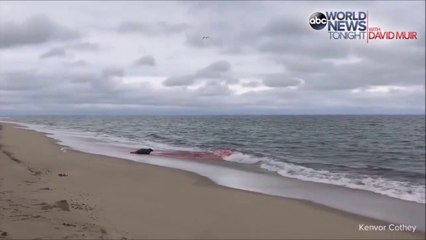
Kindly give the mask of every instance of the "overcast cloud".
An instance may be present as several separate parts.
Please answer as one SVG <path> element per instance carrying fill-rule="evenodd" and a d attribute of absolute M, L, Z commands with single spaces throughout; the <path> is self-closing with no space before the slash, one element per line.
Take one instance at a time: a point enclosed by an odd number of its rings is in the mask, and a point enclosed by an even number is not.
<path fill-rule="evenodd" d="M 192 2 L 12 2 L 0 1 L 0 115 L 17 114 L 363 114 L 385 113 L 390 114 L 425 114 L 425 2 L 305 2 Z M 327 32 L 313 30 L 307 22 L 312 12 L 333 10 L 369 11 L 369 24 L 390 31 L 417 31 L 419 39 L 408 41 L 385 41 L 329 40 Z"/>

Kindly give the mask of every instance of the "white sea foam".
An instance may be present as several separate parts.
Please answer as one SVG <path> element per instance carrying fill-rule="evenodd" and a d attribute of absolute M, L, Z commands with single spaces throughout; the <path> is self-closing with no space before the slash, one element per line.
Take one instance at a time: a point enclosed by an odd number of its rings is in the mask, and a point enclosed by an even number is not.
<path fill-rule="evenodd" d="M 262 168 L 272 172 L 275 172 L 282 176 L 287 177 L 294 178 L 305 181 L 317 182 L 342 186 L 355 189 L 365 190 L 400 199 L 421 203 L 425 203 L 425 187 L 420 185 L 415 185 L 405 182 L 391 180 L 380 177 L 374 177 L 357 174 L 339 173 L 335 173 L 325 170 L 318 170 L 294 164 L 270 159 L 263 157 L 261 158 L 238 152 L 236 152 L 227 157 L 224 157 L 224 160 L 229 161 L 248 164 L 257 164 Z"/>
<path fill-rule="evenodd" d="M 265 159 L 261 158 L 260 158 L 248 155 L 238 152 L 234 152 L 230 155 L 222 158 L 225 159 L 223 160 L 234 162 L 249 164 L 253 164 L 261 161 Z"/>

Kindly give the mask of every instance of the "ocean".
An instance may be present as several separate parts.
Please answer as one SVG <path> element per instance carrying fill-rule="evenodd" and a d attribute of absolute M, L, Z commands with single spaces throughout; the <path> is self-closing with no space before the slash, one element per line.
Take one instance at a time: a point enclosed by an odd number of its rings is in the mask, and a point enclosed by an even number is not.
<path fill-rule="evenodd" d="M 78 150 L 120 157 L 140 161 L 127 152 L 138 148 L 153 148 L 155 152 L 163 152 L 165 156 L 180 156 L 191 156 L 191 161 L 162 162 L 157 160 L 160 165 L 192 171 L 211 178 L 217 183 L 247 190 L 274 194 L 273 186 L 291 197 L 306 199 L 328 205 L 333 199 L 321 201 L 318 197 L 307 194 L 303 191 L 291 189 L 283 185 L 264 184 L 268 190 L 263 191 L 256 183 L 256 176 L 267 175 L 277 178 L 296 180 L 301 187 L 300 182 L 320 184 L 328 189 L 356 189 L 382 196 L 417 205 L 419 202 L 424 208 L 425 198 L 425 116 L 408 115 L 404 116 L 366 115 L 362 116 L 340 115 L 302 115 L 300 116 L 45 116 L 7 117 L 0 120 L 21 123 L 30 128 L 47 133 L 65 145 Z M 243 181 L 226 182 L 232 177 L 223 175 L 223 180 L 213 173 L 207 173 L 203 169 L 203 162 L 209 164 L 213 162 L 199 156 L 212 156 L 222 150 L 231 150 L 233 154 L 215 160 L 213 165 L 225 168 L 257 173 Z M 197 168 L 185 167 L 189 164 L 196 164 Z M 208 153 L 213 155 L 199 155 L 193 153 Z"/>

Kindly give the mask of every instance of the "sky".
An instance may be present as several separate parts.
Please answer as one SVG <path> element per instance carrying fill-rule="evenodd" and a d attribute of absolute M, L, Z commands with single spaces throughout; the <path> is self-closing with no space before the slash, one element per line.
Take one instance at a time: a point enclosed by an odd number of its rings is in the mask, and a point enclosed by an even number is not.
<path fill-rule="evenodd" d="M 351 2 L 240 1 L 230 2 L 211 1 L 155 2 L 144 1 L 118 2 L 64 2 L 0 1 L 0 115 L 63 114 L 130 114 L 134 115 L 181 114 L 425 114 L 425 1 Z M 326 31 L 315 30 L 308 24 L 311 13 L 328 11 L 369 11 L 369 26 L 377 26 L 386 31 L 417 31 L 417 40 L 372 40 L 367 43 L 363 40 L 330 40 Z"/>

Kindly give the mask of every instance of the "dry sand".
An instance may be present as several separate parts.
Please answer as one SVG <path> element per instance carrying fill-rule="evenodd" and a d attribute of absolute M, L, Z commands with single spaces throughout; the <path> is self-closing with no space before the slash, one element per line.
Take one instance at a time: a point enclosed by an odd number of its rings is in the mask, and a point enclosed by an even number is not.
<path fill-rule="evenodd" d="M 227 238 L 254 239 L 277 238 L 312 238 L 316 239 L 369 238 L 392 239 L 423 238 L 423 233 L 412 234 L 389 232 L 358 232 L 358 224 L 380 224 L 380 222 L 319 206 L 302 201 L 274 197 L 220 187 L 202 177 L 186 172 L 69 150 L 65 152 L 51 139 L 37 132 L 15 128 L 12 124 L 2 124 L 0 136 L 0 238 L 130 238 Z M 63 172 L 70 174 L 64 178 L 57 175 Z"/>

